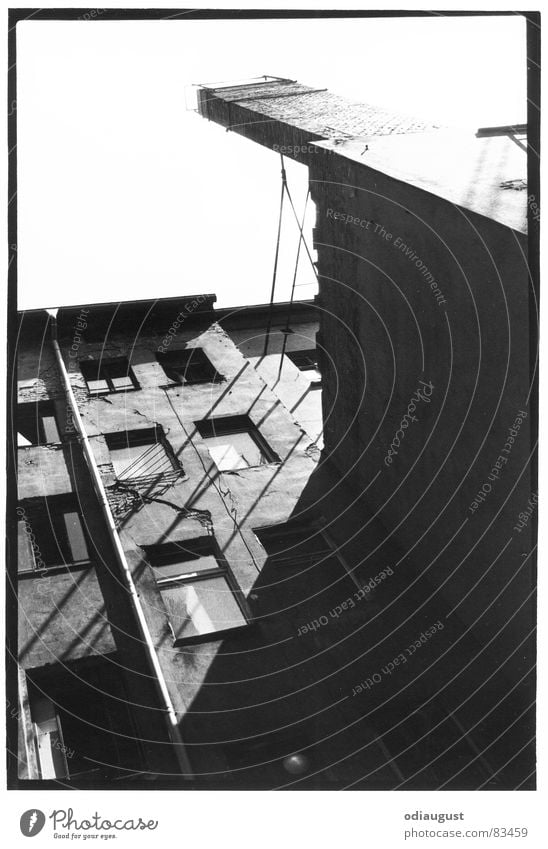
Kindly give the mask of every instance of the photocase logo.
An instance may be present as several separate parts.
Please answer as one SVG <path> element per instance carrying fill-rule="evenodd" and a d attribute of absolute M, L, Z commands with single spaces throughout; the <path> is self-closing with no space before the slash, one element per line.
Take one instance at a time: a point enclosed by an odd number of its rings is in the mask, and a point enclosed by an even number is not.
<path fill-rule="evenodd" d="M 43 829 L 45 822 L 45 815 L 41 810 L 35 809 L 30 809 L 23 813 L 20 819 L 20 827 L 22 834 L 28 837 L 36 836 Z"/>

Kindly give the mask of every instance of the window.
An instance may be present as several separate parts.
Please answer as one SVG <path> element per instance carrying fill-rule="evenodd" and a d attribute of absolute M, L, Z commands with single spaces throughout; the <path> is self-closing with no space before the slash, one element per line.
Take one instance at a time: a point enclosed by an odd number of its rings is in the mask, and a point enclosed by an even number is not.
<path fill-rule="evenodd" d="M 279 567 L 287 567 L 305 576 L 310 574 L 321 575 L 328 588 L 340 585 L 350 587 L 352 591 L 361 590 L 365 584 L 348 562 L 345 556 L 345 543 L 338 545 L 325 530 L 321 529 L 320 524 L 315 522 L 299 522 L 291 521 L 285 524 L 255 529 L 255 533 L 266 551 L 272 563 Z M 307 584 L 312 596 L 311 584 Z"/>
<path fill-rule="evenodd" d="M 68 778 L 93 778 L 101 775 L 112 778 L 127 777 L 129 773 L 144 768 L 143 755 L 119 663 L 87 658 L 86 660 L 62 667 L 49 665 L 46 670 L 34 670 L 27 677 L 30 712 L 34 727 L 37 758 L 41 779 Z"/>
<path fill-rule="evenodd" d="M 49 401 L 39 401 L 35 402 L 19 404 L 17 410 L 18 447 L 22 447 L 60 442 L 59 430 L 57 424 L 53 402 Z"/>
<path fill-rule="evenodd" d="M 32 701 L 31 708 L 34 726 L 37 756 L 41 779 L 68 777 L 68 764 L 66 755 L 67 749 L 64 742 L 59 715 L 53 702 L 46 697 L 36 694 Z"/>
<path fill-rule="evenodd" d="M 209 453 L 220 471 L 227 471 L 259 466 L 274 462 L 280 462 L 280 458 L 275 454 L 262 437 L 260 433 L 247 416 L 235 416 L 223 418 L 207 419 L 196 423 L 197 429 L 206 443 Z"/>
<path fill-rule="evenodd" d="M 126 357 L 118 358 L 80 361 L 80 368 L 86 381 L 89 392 L 94 395 L 125 391 L 140 388 Z"/>
<path fill-rule="evenodd" d="M 196 347 L 156 354 L 157 358 L 168 378 L 179 384 L 192 384 L 218 382 L 223 379 L 209 359 L 202 348 Z"/>
<path fill-rule="evenodd" d="M 182 469 L 178 463 L 160 427 L 155 427 L 105 434 L 106 440 L 115 474 L 118 480 L 126 482 L 145 479 L 150 480 L 174 473 L 178 475 L 182 473 Z"/>
<path fill-rule="evenodd" d="M 18 518 L 18 573 L 33 572 L 37 567 L 36 560 L 34 554 L 36 546 L 32 529 L 26 519 Z"/>
<path fill-rule="evenodd" d="M 333 548 L 328 544 L 322 532 L 312 524 L 287 523 L 286 524 L 257 529 L 255 532 L 268 554 L 277 564 L 305 568 L 334 557 Z"/>
<path fill-rule="evenodd" d="M 211 536 L 193 540 L 147 548 L 147 554 L 154 571 L 159 589 L 167 610 L 176 643 L 217 638 L 221 633 L 245 626 L 248 622 L 238 597 L 239 592 Z"/>
<path fill-rule="evenodd" d="M 312 384 L 317 386 L 321 384 L 321 374 L 318 363 L 318 354 L 317 349 L 299 350 L 286 353 L 289 358 L 300 371 L 307 372 Z"/>
<path fill-rule="evenodd" d="M 75 499 L 70 496 L 51 496 L 21 503 L 18 511 L 19 519 L 19 571 L 23 572 L 88 563 L 90 559 L 87 535 L 84 528 L 84 524 Z"/>

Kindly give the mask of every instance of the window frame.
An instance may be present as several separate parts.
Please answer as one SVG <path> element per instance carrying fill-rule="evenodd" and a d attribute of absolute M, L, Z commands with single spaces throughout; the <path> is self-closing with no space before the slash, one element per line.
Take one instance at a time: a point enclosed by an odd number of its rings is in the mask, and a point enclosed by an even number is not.
<path fill-rule="evenodd" d="M 149 475 L 138 475 L 121 478 L 114 472 L 117 481 L 122 484 L 147 480 L 153 477 L 159 479 L 169 479 L 173 476 L 179 477 L 184 475 L 184 469 L 167 438 L 161 425 L 156 424 L 149 428 L 139 428 L 109 432 L 104 434 L 109 456 L 113 451 L 150 444 L 151 448 L 155 443 L 161 445 L 172 467 L 172 471 L 165 471 Z M 147 438 L 149 434 L 152 438 L 149 443 Z"/>
<path fill-rule="evenodd" d="M 344 573 L 360 591 L 364 586 L 356 574 L 356 569 L 352 568 L 333 538 L 325 529 L 328 521 L 323 517 L 300 522 L 292 521 L 284 523 L 253 528 L 253 532 L 269 557 L 276 561 L 277 554 L 269 551 L 266 544 L 269 538 L 273 540 L 287 538 L 297 535 L 302 536 L 302 543 L 306 543 L 306 537 L 313 537 L 323 541 L 325 547 L 320 553 L 323 559 L 334 557 L 339 563 Z M 276 566 L 283 568 L 294 564 L 295 558 L 287 557 L 282 560 L 278 559 Z M 311 560 L 315 552 L 310 552 Z"/>
<path fill-rule="evenodd" d="M 18 403 L 16 417 L 16 429 L 18 442 L 17 448 L 28 448 L 36 446 L 53 445 L 59 445 L 62 443 L 61 432 L 54 402 L 52 399 L 42 399 L 34 401 Z M 19 444 L 19 436 L 28 439 L 20 429 L 22 408 L 29 408 L 35 408 L 34 416 L 29 416 L 27 422 L 31 427 L 33 439 L 28 446 Z M 44 425 L 44 418 L 53 418 L 58 439 L 54 440 L 47 440 Z M 47 410 L 50 415 L 44 415 Z"/>
<path fill-rule="evenodd" d="M 112 781 L 138 774 L 146 768 L 146 756 L 128 696 L 124 675 L 112 676 L 117 674 L 111 670 L 106 656 L 90 656 L 61 665 L 57 664 L 26 671 L 29 711 L 33 729 L 33 741 L 37 757 L 37 768 L 43 773 L 42 759 L 38 751 L 38 724 L 35 719 L 39 700 L 50 703 L 51 723 L 58 726 L 50 730 L 58 732 L 64 763 L 65 776 L 55 775 L 56 779 L 64 777 L 72 781 L 93 781 L 104 769 Z M 67 692 L 75 687 L 87 700 L 92 699 L 99 714 L 99 722 L 96 726 L 106 746 L 107 740 L 115 755 L 110 765 L 90 762 L 89 769 L 74 769 L 72 758 L 77 749 L 71 749 L 75 742 L 70 735 L 71 725 L 67 720 L 75 720 L 81 727 L 89 725 L 90 720 L 72 712 L 67 700 Z M 119 758 L 118 736 L 129 740 L 133 750 L 130 754 L 135 758 L 133 770 Z M 110 704 L 119 704 L 121 708 L 119 716 L 125 724 L 117 726 L 113 719 Z M 50 749 L 59 749 L 59 743 L 53 743 Z"/>
<path fill-rule="evenodd" d="M 281 458 L 271 447 L 258 428 L 247 415 L 233 415 L 208 418 L 193 422 L 207 448 L 207 439 L 216 437 L 229 436 L 233 434 L 247 433 L 265 458 L 265 462 L 255 465 L 247 465 L 236 470 L 226 469 L 220 469 L 212 456 L 212 462 L 216 465 L 220 472 L 241 471 L 276 464 L 281 464 Z"/>
<path fill-rule="evenodd" d="M 320 387 L 322 382 L 322 377 L 319 362 L 319 353 L 317 348 L 309 348 L 292 351 L 287 351 L 286 355 L 296 367 L 301 372 L 305 373 L 309 371 L 314 371 L 318 373 L 320 377 L 309 378 L 312 387 Z"/>
<path fill-rule="evenodd" d="M 217 641 L 248 628 L 253 624 L 251 613 L 244 596 L 230 569 L 229 565 L 213 536 L 204 536 L 180 541 L 153 545 L 144 547 L 146 559 L 152 571 L 158 591 L 162 595 L 162 587 L 173 587 L 205 583 L 213 578 L 223 578 L 241 614 L 243 620 L 241 624 L 207 633 L 177 637 L 170 620 L 170 613 L 162 596 L 167 618 L 173 631 L 173 647 Z M 161 564 L 181 562 L 182 568 L 184 563 L 200 558 L 200 556 L 213 556 L 218 566 L 208 569 L 182 572 L 180 576 L 159 577 Z M 182 550 L 188 557 L 181 559 Z"/>
<path fill-rule="evenodd" d="M 40 780 L 53 780 L 66 779 L 70 777 L 62 726 L 57 706 L 50 697 L 37 695 L 29 701 L 32 719 L 33 739 L 37 764 L 40 775 Z M 43 712 L 47 715 L 37 720 L 36 715 Z"/>
<path fill-rule="evenodd" d="M 22 569 L 18 550 L 18 578 L 41 574 L 53 574 L 76 570 L 92 566 L 94 562 L 92 542 L 81 510 L 76 498 L 69 494 L 46 496 L 35 499 L 24 499 L 19 502 L 18 506 L 24 513 L 18 516 L 18 535 L 22 525 L 26 545 L 31 557 L 32 563 L 30 568 Z M 77 515 L 79 527 L 76 533 L 80 533 L 87 553 L 87 557 L 78 559 L 73 558 L 73 540 L 67 528 L 65 517 L 71 514 Z M 46 545 L 40 546 L 40 538 L 44 531 L 44 522 L 50 535 L 47 547 L 56 547 L 62 562 L 51 563 L 44 560 Z M 34 550 L 30 535 L 35 536 L 37 551 Z M 66 553 L 70 553 L 70 558 L 66 558 Z M 44 565 L 39 565 L 38 560 Z"/>
<path fill-rule="evenodd" d="M 91 397 L 139 390 L 141 387 L 135 375 L 131 364 L 128 358 L 124 356 L 117 357 L 82 360 L 78 363 L 82 375 L 86 383 L 87 390 Z M 127 386 L 118 388 L 114 385 L 112 376 L 110 372 L 113 367 L 124 361 L 127 365 L 127 370 L 126 374 L 132 384 L 131 388 Z M 107 388 L 97 390 L 90 388 L 89 382 L 93 380 L 104 380 L 107 384 Z M 89 372 L 94 369 L 96 376 L 90 377 Z"/>
<path fill-rule="evenodd" d="M 172 381 L 174 385 L 187 386 L 219 383 L 225 381 L 225 376 L 218 371 L 216 367 L 210 359 L 203 346 L 195 346 L 179 349 L 169 350 L 164 352 L 156 351 L 156 360 L 162 368 L 167 378 Z M 196 370 L 202 368 L 209 374 L 202 378 L 194 379 L 186 377 L 186 370 L 193 367 L 184 359 L 192 360 L 193 355 L 196 359 Z M 176 363 L 178 357 L 182 361 L 178 367 Z"/>

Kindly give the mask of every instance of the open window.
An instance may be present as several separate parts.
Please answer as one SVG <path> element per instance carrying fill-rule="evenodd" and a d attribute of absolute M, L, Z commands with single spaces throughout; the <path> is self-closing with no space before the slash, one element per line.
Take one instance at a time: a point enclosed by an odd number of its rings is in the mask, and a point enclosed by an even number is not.
<path fill-rule="evenodd" d="M 166 476 L 180 476 L 183 471 L 161 427 L 156 427 L 109 433 L 105 436 L 115 474 L 119 481 L 129 483 L 133 481 L 153 480 L 162 478 Z"/>
<path fill-rule="evenodd" d="M 57 707 L 52 700 L 37 693 L 33 692 L 30 702 L 31 714 L 33 720 L 37 758 L 41 779 L 64 778 L 69 777 L 68 763 L 59 713 Z"/>
<path fill-rule="evenodd" d="M 255 533 L 268 555 L 271 564 L 283 569 L 287 574 L 316 575 L 321 574 L 328 583 L 332 582 L 331 586 L 339 585 L 353 591 L 357 589 L 363 592 L 364 582 L 347 560 L 345 554 L 345 544 L 338 545 L 331 536 L 318 522 L 310 521 L 299 522 L 291 520 L 287 523 L 255 529 Z"/>
<path fill-rule="evenodd" d="M 209 452 L 219 471 L 229 471 L 260 466 L 275 462 L 280 462 L 280 458 L 270 447 L 259 431 L 247 416 L 233 416 L 208 419 L 196 422 L 196 426 L 207 446 Z"/>
<path fill-rule="evenodd" d="M 144 758 L 119 665 L 101 659 L 87 660 L 70 665 L 33 670 L 27 677 L 30 713 L 33 727 L 38 767 L 41 779 L 67 779 L 126 778 L 130 773 L 144 769 Z"/>
<path fill-rule="evenodd" d="M 91 395 L 98 395 L 132 390 L 141 388 L 126 357 L 80 361 L 80 369 L 86 381 L 88 390 Z"/>
<path fill-rule="evenodd" d="M 41 445 L 55 443 L 60 443 L 60 436 L 53 401 L 44 400 L 19 404 L 17 408 L 17 421 L 18 447 L 26 447 L 34 445 Z"/>
<path fill-rule="evenodd" d="M 178 384 L 190 385 L 195 384 L 220 382 L 223 377 L 208 358 L 203 348 L 198 347 L 169 351 L 163 353 L 159 351 L 156 355 L 158 360 L 168 378 Z"/>
<path fill-rule="evenodd" d="M 225 634 L 248 625 L 248 619 L 244 610 L 245 604 L 227 565 L 211 537 L 204 537 L 193 540 L 156 546 L 147 548 L 147 557 L 153 568 L 157 583 L 166 608 L 176 644 L 216 639 Z"/>
<path fill-rule="evenodd" d="M 287 352 L 288 357 L 300 371 L 305 372 L 309 378 L 313 387 L 320 387 L 322 378 L 319 367 L 318 356 L 318 350 L 314 349 L 301 350 L 297 351 Z"/>
<path fill-rule="evenodd" d="M 18 512 L 19 520 L 19 572 L 28 572 L 52 568 L 87 564 L 90 560 L 90 546 L 85 526 L 76 499 L 71 495 L 38 498 L 21 502 Z"/>
<path fill-rule="evenodd" d="M 271 558 L 273 558 L 281 566 L 306 566 L 329 558 L 336 554 L 328 543 L 322 531 L 315 524 L 290 522 L 282 524 L 255 529 L 255 533 Z"/>

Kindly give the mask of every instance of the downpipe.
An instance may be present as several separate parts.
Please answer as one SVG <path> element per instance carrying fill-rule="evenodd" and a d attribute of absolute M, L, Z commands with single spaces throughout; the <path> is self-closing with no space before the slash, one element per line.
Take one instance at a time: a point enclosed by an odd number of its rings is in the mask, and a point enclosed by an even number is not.
<path fill-rule="evenodd" d="M 100 474 L 78 407 L 58 342 L 56 312 L 48 311 L 51 323 L 51 337 L 57 363 L 63 382 L 65 391 L 84 455 L 103 514 L 109 535 L 115 551 L 117 559 L 123 573 L 133 609 L 137 619 L 141 636 L 163 707 L 169 736 L 182 774 L 185 779 L 190 780 L 194 777 L 179 726 L 176 714 L 142 606 L 112 514 L 105 489 Z"/>

